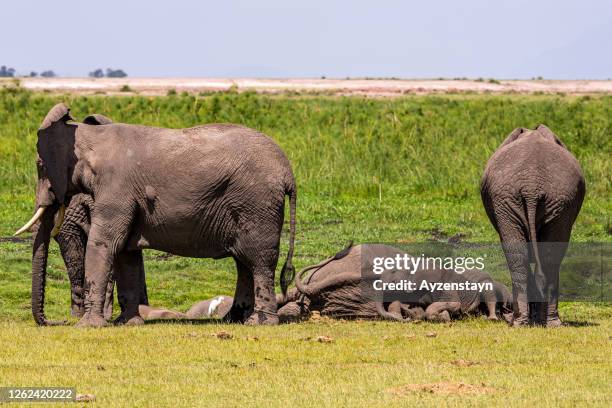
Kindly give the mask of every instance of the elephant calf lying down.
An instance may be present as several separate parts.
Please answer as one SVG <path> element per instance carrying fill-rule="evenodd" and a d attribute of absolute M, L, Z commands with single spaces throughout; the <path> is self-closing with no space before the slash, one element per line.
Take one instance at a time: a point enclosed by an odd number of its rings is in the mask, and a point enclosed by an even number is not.
<path fill-rule="evenodd" d="M 170 319 L 188 319 L 211 318 L 225 318 L 230 310 L 233 303 L 233 297 L 227 296 L 217 296 L 217 297 L 199 302 L 194 305 L 185 313 L 161 308 L 154 308 L 144 304 L 139 305 L 139 315 L 145 320 Z"/>
<path fill-rule="evenodd" d="M 348 247 L 333 256 L 318 264 L 304 268 L 296 280 L 296 287 L 288 292 L 287 296 L 277 295 L 279 319 L 284 322 L 297 320 L 308 316 L 311 311 L 318 311 L 323 315 L 340 318 L 387 319 L 403 321 L 422 319 L 447 321 L 454 317 L 469 314 L 484 314 L 491 320 L 501 317 L 507 320 L 511 317 L 512 307 L 511 295 L 505 286 L 492 280 L 488 274 L 479 270 L 469 270 L 459 274 L 451 270 L 419 270 L 413 275 L 406 271 L 393 271 L 391 275 L 386 276 L 386 281 L 398 281 L 402 279 L 433 282 L 465 282 L 490 283 L 493 289 L 480 292 L 475 290 L 463 291 L 438 291 L 418 290 L 403 293 L 405 299 L 385 301 L 388 293 L 384 293 L 385 298 L 380 297 L 381 293 L 375 294 L 368 287 L 369 278 L 364 278 L 362 271 L 372 271 L 373 259 L 379 257 L 393 257 L 404 252 L 392 247 L 383 245 L 359 245 Z M 312 270 L 312 272 L 305 280 L 303 275 Z"/>

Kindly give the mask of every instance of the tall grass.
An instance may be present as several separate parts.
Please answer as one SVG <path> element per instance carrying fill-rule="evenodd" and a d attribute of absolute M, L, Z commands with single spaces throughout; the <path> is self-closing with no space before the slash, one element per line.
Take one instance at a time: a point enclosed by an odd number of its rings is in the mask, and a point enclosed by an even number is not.
<path fill-rule="evenodd" d="M 61 100 L 70 105 L 74 118 L 78 120 L 91 113 L 103 113 L 115 121 L 178 128 L 213 122 L 235 122 L 257 129 L 273 137 L 281 146 L 292 162 L 300 191 L 300 204 L 315 212 L 342 212 L 343 207 L 362 199 L 368 208 L 353 208 L 364 215 L 376 208 L 394 220 L 393 208 L 384 209 L 386 205 L 413 206 L 417 210 L 419 201 L 473 209 L 482 217 L 478 186 L 486 161 L 508 133 L 518 126 L 532 127 L 543 122 L 559 135 L 581 162 L 587 181 L 584 233 L 591 239 L 607 239 L 609 231 L 608 216 L 610 210 L 612 97 L 506 96 L 413 96 L 395 99 L 371 99 L 351 97 L 334 97 L 264 96 L 251 93 L 224 93 L 205 96 L 175 95 L 164 97 L 125 96 L 114 97 L 35 94 L 16 88 L 0 91 L 0 186 L 3 203 L 24 218 L 30 210 L 35 180 L 34 158 L 37 128 L 50 107 Z M 428 212 L 413 212 L 413 216 L 428 217 Z M 302 221 L 313 215 L 302 212 Z M 445 217 L 435 211 L 431 216 Z"/>

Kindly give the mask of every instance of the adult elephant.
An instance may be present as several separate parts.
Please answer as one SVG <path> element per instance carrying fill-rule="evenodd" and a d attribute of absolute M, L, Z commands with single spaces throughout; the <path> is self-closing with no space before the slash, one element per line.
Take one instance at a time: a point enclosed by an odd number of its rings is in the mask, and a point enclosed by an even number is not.
<path fill-rule="evenodd" d="M 506 139 L 488 161 L 481 183 L 481 196 L 487 215 L 500 237 L 512 280 L 515 307 L 513 325 L 520 326 L 531 322 L 553 326 L 562 325 L 558 314 L 559 270 L 569 242 L 573 224 L 580 210 L 585 193 L 585 181 L 579 163 L 557 136 L 543 124 L 533 130 L 518 127 Z M 535 261 L 536 267 L 532 274 L 530 260 Z"/>
<path fill-rule="evenodd" d="M 296 187 L 290 163 L 280 148 L 268 137 L 252 129 L 232 124 L 214 124 L 185 129 L 167 129 L 125 124 L 90 124 L 73 122 L 65 104 L 58 104 L 49 111 L 38 131 L 37 158 L 38 178 L 35 215 L 21 230 L 40 219 L 40 225 L 34 236 L 32 268 L 33 313 L 43 301 L 49 240 L 54 226 L 54 215 L 75 194 L 83 192 L 91 195 L 95 201 L 85 258 L 85 313 L 77 326 L 103 326 L 107 324 L 103 314 L 106 289 L 114 264 L 118 291 L 124 294 L 126 305 L 117 322 L 142 324 L 138 311 L 139 298 L 138 269 L 140 249 L 152 248 L 182 256 L 219 258 L 234 257 L 238 272 L 235 300 L 230 313 L 231 320 L 253 324 L 274 324 L 278 323 L 274 281 L 284 214 L 284 197 L 288 194 L 290 203 L 290 238 L 288 256 L 281 272 L 281 290 L 285 292 L 294 275 L 292 260 L 295 232 Z"/>

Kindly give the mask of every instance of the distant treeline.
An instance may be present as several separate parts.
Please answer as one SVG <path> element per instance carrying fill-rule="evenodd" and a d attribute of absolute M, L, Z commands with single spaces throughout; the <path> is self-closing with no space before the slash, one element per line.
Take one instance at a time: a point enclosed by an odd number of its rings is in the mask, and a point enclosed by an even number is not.
<path fill-rule="evenodd" d="M 39 73 L 35 71 L 31 71 L 28 75 L 17 75 L 16 71 L 14 68 L 3 65 L 0 68 L 0 77 L 7 77 L 24 76 L 35 77 L 39 76 L 49 78 L 59 76 L 52 70 L 46 70 Z M 99 68 L 95 70 L 88 73 L 89 77 L 98 78 L 106 77 L 113 78 L 119 78 L 128 77 L 125 71 L 121 69 L 115 69 L 107 68 L 105 71 Z"/>
<path fill-rule="evenodd" d="M 105 72 L 103 70 L 99 68 L 89 73 L 89 77 L 98 78 L 106 77 L 111 78 L 120 78 L 127 77 L 127 74 L 121 69 L 116 69 L 107 68 Z"/>

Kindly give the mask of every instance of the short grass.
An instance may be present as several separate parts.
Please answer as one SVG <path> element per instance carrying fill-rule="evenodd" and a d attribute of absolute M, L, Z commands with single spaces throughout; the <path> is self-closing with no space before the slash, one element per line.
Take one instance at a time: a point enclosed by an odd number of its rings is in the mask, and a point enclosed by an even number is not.
<path fill-rule="evenodd" d="M 530 329 L 512 330 L 503 325 L 472 319 L 447 325 L 320 321 L 268 328 L 205 324 L 155 323 L 139 328 L 116 327 L 97 330 L 78 330 L 72 327 L 36 328 L 30 316 L 30 242 L 0 240 L 0 385 L 75 385 L 80 393 L 95 393 L 99 405 L 180 406 L 309 406 L 500 405 L 519 406 L 536 403 L 547 406 L 610 405 L 612 309 L 606 304 L 566 303 L 561 316 L 574 324 L 557 330 Z M 332 254 L 348 241 L 400 243 L 422 241 L 434 236 L 462 233 L 470 242 L 494 242 L 497 238 L 479 202 L 478 183 L 487 159 L 507 134 L 517 126 L 533 127 L 542 122 L 559 134 L 581 162 L 587 179 L 587 197 L 572 236 L 576 242 L 611 241 L 610 210 L 612 97 L 508 96 L 451 95 L 377 99 L 306 96 L 269 96 L 230 93 L 201 96 L 173 95 L 166 97 L 123 96 L 119 97 L 32 94 L 16 88 L 0 91 L 0 237 L 7 237 L 32 214 L 35 177 L 34 159 L 37 128 L 49 108 L 58 101 L 68 102 L 76 119 L 97 111 L 119 121 L 171 127 L 186 127 L 209 122 L 238 122 L 260 130 L 277 140 L 292 161 L 298 184 L 297 267 L 303 267 Z M 151 303 L 184 311 L 198 300 L 233 291 L 235 276 L 233 262 L 169 257 L 147 250 L 146 265 Z M 54 319 L 68 318 L 68 277 L 53 244 L 47 292 L 47 316 Z M 402 391 L 404 385 L 463 382 L 477 387 L 473 394 Z M 212 335 L 223 330 L 234 336 L 226 341 Z M 320 335 L 333 337 L 333 343 L 316 342 Z"/>

